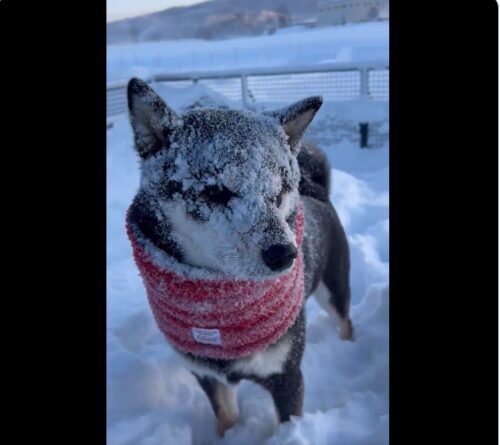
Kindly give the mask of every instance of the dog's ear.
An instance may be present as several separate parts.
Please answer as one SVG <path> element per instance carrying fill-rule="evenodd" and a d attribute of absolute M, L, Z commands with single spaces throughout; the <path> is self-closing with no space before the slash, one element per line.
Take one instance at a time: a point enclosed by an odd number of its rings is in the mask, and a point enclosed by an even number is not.
<path fill-rule="evenodd" d="M 322 96 L 313 96 L 295 103 L 288 107 L 277 111 L 265 112 L 264 114 L 271 116 L 279 121 L 289 138 L 288 142 L 292 152 L 297 153 L 300 146 L 299 142 L 304 134 L 308 126 L 321 106 L 323 101 Z"/>
<path fill-rule="evenodd" d="M 143 81 L 137 78 L 133 78 L 129 81 L 127 91 L 129 112 L 131 125 L 133 130 L 136 150 L 142 158 L 146 158 L 162 149 L 167 142 L 169 133 L 180 124 L 180 120 L 174 111 L 170 109 L 155 91 Z"/>

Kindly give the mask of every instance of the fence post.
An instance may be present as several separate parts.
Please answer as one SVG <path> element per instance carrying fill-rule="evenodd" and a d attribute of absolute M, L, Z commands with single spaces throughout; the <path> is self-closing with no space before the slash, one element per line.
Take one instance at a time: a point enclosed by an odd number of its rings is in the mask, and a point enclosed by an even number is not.
<path fill-rule="evenodd" d="M 369 69 L 367 68 L 361 68 L 360 71 L 360 87 L 361 99 L 369 99 Z"/>
<path fill-rule="evenodd" d="M 360 123 L 359 125 L 360 139 L 360 148 L 368 148 L 368 141 L 369 127 L 368 123 Z"/>
<path fill-rule="evenodd" d="M 249 102 L 248 91 L 247 76 L 242 74 L 241 78 L 242 98 L 243 104 L 246 108 L 250 108 Z"/>

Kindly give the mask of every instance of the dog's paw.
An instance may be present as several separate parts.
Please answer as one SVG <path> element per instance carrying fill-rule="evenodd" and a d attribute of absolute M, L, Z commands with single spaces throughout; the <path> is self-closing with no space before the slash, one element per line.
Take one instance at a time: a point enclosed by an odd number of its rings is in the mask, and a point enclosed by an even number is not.
<path fill-rule="evenodd" d="M 340 324 L 339 337 L 343 340 L 354 341 L 354 330 L 351 319 L 349 317 L 348 319 L 342 320 Z"/>
<path fill-rule="evenodd" d="M 226 431 L 232 428 L 235 424 L 238 418 L 226 415 L 223 415 L 218 417 L 217 424 L 217 431 L 218 435 L 222 438 L 224 437 Z"/>

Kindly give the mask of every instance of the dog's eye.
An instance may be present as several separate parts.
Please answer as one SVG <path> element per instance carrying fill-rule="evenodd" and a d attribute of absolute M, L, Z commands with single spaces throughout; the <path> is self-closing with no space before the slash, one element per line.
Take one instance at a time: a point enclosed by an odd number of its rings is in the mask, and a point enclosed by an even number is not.
<path fill-rule="evenodd" d="M 284 193 L 284 189 L 282 189 L 276 198 L 276 203 L 277 207 L 281 207 L 283 197 L 285 192 Z"/>
<path fill-rule="evenodd" d="M 226 206 L 231 199 L 237 195 L 226 187 L 222 185 L 212 185 L 206 187 L 199 196 L 203 200 L 215 204 Z"/>
<path fill-rule="evenodd" d="M 279 194 L 277 195 L 276 199 L 276 203 L 277 207 L 281 207 L 282 201 L 285 194 L 291 190 L 291 188 L 287 185 L 283 185 L 281 190 Z"/>

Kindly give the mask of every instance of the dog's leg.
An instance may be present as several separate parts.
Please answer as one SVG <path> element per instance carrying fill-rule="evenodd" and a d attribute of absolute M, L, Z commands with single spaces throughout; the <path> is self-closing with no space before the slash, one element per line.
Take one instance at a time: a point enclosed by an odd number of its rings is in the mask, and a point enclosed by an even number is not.
<path fill-rule="evenodd" d="M 283 372 L 275 373 L 263 378 L 251 378 L 261 385 L 271 393 L 280 423 L 290 420 L 290 416 L 302 416 L 304 393 L 304 383 L 302 374 L 300 369 L 300 365 L 305 347 L 305 312 L 303 306 L 296 321 L 288 332 L 292 340 L 292 348 L 288 354 L 287 360 L 283 367 Z"/>
<path fill-rule="evenodd" d="M 304 384 L 300 366 L 290 368 L 284 373 L 278 374 L 274 374 L 266 378 L 256 381 L 271 393 L 280 423 L 290 420 L 290 416 L 302 416 L 304 393 Z"/>
<path fill-rule="evenodd" d="M 339 335 L 342 340 L 353 340 L 354 331 L 351 319 L 349 314 L 351 298 L 349 277 L 350 269 L 349 246 L 345 235 L 339 223 L 336 228 L 337 233 L 334 239 L 333 246 L 330 248 L 329 257 L 322 280 L 315 293 L 316 299 L 321 306 L 328 312 L 337 323 L 339 327 Z"/>
<path fill-rule="evenodd" d="M 339 332 L 339 337 L 344 340 L 353 340 L 353 328 L 351 320 L 349 316 L 349 306 L 343 317 L 342 317 L 335 305 L 334 300 L 330 291 L 322 280 L 314 292 L 315 299 L 318 303 L 330 316 Z"/>
<path fill-rule="evenodd" d="M 202 388 L 207 395 L 217 419 L 217 431 L 220 437 L 224 437 L 225 432 L 229 429 L 236 423 L 238 416 L 238 410 L 236 398 L 235 388 L 224 384 L 214 378 L 208 377 L 201 377 L 195 374 L 196 377 Z"/>

